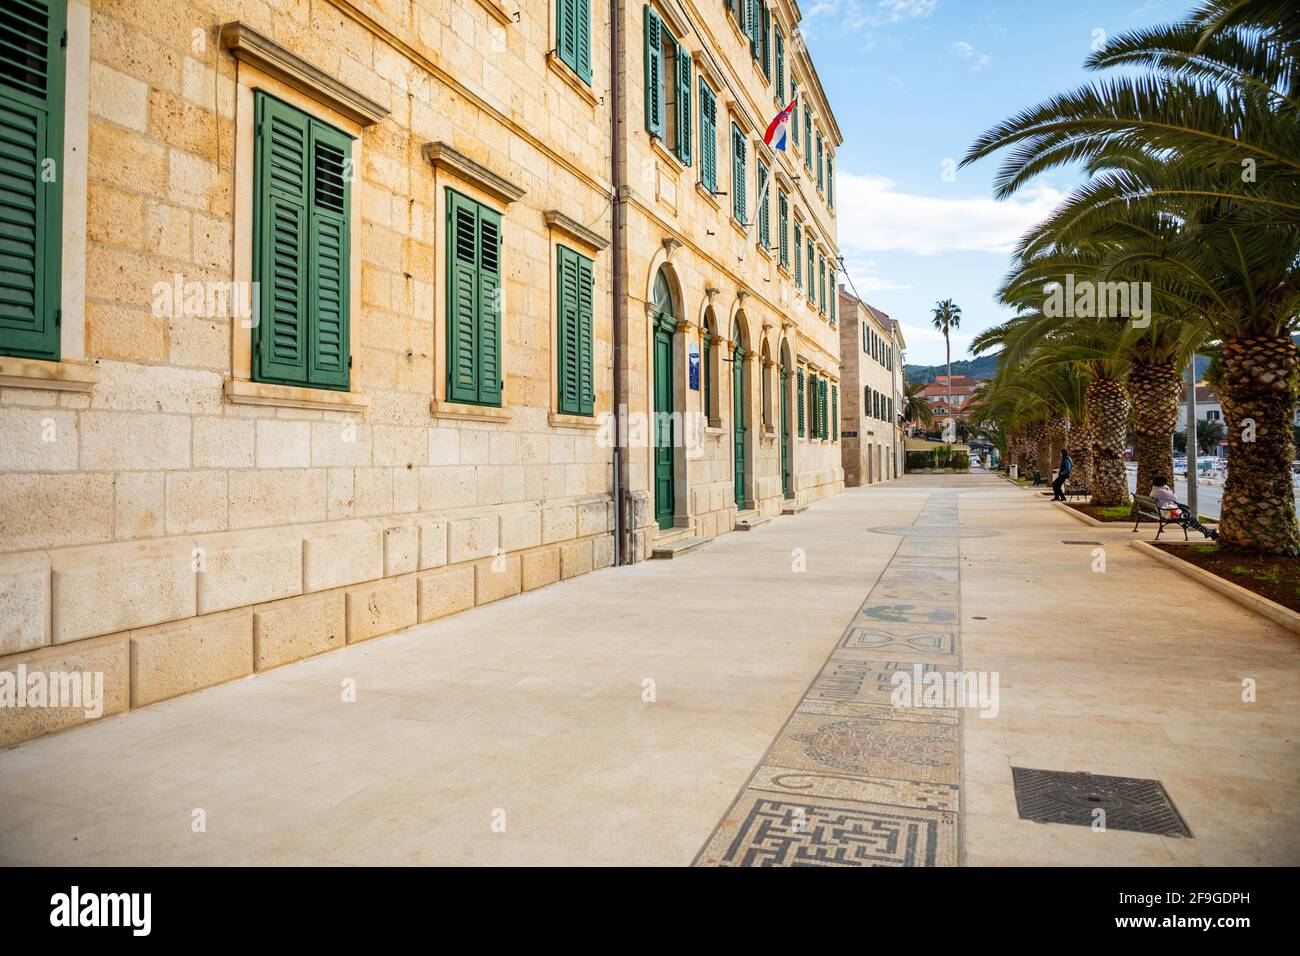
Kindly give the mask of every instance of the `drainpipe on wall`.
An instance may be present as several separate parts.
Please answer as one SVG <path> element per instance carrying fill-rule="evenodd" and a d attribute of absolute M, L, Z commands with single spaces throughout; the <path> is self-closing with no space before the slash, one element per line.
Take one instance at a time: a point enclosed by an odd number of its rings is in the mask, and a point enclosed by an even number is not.
<path fill-rule="evenodd" d="M 625 59 L 622 25 L 625 9 L 624 0 L 615 0 L 611 5 L 611 26 L 610 30 L 611 70 L 610 83 L 612 143 L 611 154 L 612 214 L 612 301 L 613 381 L 614 449 L 612 459 L 615 505 L 616 565 L 628 564 L 627 459 L 624 416 L 619 413 L 625 401 L 624 378 L 626 348 L 624 329 L 627 313 L 625 264 L 626 260 L 624 154 L 625 105 L 621 92 L 621 79 Z"/>

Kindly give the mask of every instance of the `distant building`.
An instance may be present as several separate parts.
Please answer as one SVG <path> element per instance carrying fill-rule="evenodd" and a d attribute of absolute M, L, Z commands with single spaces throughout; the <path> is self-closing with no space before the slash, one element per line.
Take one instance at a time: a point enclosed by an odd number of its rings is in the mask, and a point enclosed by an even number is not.
<path fill-rule="evenodd" d="M 841 446 L 845 485 L 856 486 L 891 479 L 902 473 L 902 431 L 897 425 L 902 402 L 903 363 L 901 331 L 891 317 L 839 288 L 841 368 L 843 395 L 840 411 Z"/>
<path fill-rule="evenodd" d="M 1202 381 L 1196 384 L 1196 417 L 1200 420 L 1212 421 L 1226 426 L 1226 419 L 1216 390 L 1206 382 Z M 1187 411 L 1185 389 L 1178 409 L 1177 430 L 1186 432 Z M 1227 441 L 1226 436 L 1215 447 L 1214 456 L 1223 458 L 1227 456 Z M 1293 424 L 1300 428 L 1300 403 L 1294 411 Z"/>
<path fill-rule="evenodd" d="M 965 408 L 969 404 L 982 380 L 962 375 L 938 375 L 933 383 L 926 385 L 919 394 L 928 401 L 937 421 L 950 417 L 960 419 L 965 417 Z M 951 395 L 951 409 L 947 403 Z"/>

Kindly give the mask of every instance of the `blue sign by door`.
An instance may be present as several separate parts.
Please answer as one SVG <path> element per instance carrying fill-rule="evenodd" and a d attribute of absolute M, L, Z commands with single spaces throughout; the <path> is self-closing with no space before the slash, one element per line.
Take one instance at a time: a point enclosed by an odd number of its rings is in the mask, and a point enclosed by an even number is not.
<path fill-rule="evenodd" d="M 688 348 L 688 365 L 689 371 L 688 378 L 690 390 L 700 391 L 700 366 L 701 360 L 700 351 L 700 347 L 698 343 L 689 343 Z"/>

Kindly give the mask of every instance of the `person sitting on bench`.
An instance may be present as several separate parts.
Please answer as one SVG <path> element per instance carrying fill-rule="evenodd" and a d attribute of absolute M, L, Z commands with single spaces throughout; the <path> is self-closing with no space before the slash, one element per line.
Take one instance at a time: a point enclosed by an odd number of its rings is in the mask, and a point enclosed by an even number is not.
<path fill-rule="evenodd" d="M 1166 475 L 1158 474 L 1153 477 L 1153 486 L 1149 495 L 1158 503 L 1162 513 L 1171 518 L 1184 517 L 1187 521 L 1189 526 L 1203 534 L 1207 538 L 1211 540 L 1217 540 L 1218 532 L 1205 527 L 1192 515 L 1187 507 L 1177 501 L 1174 492 L 1169 486 L 1169 481 Z"/>

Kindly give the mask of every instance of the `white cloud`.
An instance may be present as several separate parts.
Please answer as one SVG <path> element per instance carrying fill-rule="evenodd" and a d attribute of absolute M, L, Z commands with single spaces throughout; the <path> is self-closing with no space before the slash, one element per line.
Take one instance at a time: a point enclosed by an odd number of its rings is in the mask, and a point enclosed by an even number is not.
<path fill-rule="evenodd" d="M 1038 184 L 1023 188 L 1018 197 L 1000 202 L 991 197 L 943 198 L 900 192 L 893 181 L 881 176 L 861 176 L 840 171 L 836 183 L 839 244 L 843 253 L 860 255 L 876 251 L 901 251 L 928 256 L 953 251 L 982 251 L 1006 256 L 1024 234 L 1048 215 L 1066 194 L 1049 186 Z"/>
<path fill-rule="evenodd" d="M 969 43 L 965 41 L 958 41 L 952 44 L 952 50 L 961 58 L 971 63 L 971 72 L 977 72 L 986 68 L 993 58 L 989 55 L 978 51 Z"/>

